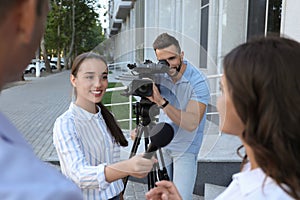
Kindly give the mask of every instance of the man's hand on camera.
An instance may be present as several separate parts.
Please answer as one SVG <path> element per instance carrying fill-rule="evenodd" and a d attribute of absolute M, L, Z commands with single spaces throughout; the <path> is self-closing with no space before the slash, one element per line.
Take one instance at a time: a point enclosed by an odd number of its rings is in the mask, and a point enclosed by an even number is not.
<path fill-rule="evenodd" d="M 161 95 L 156 85 L 154 83 L 153 86 L 153 93 L 151 97 L 147 97 L 150 101 L 155 103 L 159 106 L 163 105 L 165 102 L 165 101 Z"/>

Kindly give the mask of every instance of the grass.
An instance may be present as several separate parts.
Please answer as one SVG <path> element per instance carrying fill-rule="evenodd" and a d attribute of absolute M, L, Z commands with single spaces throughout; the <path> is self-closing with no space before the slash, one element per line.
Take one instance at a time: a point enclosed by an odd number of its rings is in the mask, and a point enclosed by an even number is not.
<path fill-rule="evenodd" d="M 128 102 L 129 98 L 130 97 L 123 96 L 121 95 L 122 91 L 116 91 L 112 92 L 106 92 L 105 96 L 103 97 L 102 102 L 104 104 L 110 104 L 119 103 Z M 131 105 L 115 105 L 113 106 L 107 106 L 107 107 L 114 115 L 117 120 L 124 119 L 128 119 L 129 117 L 129 110 L 131 107 Z M 110 84 L 109 82 L 108 88 L 121 87 L 124 85 L 121 83 L 111 82 Z M 127 122 L 119 122 L 119 126 L 120 125 L 122 129 L 129 129 L 129 122 L 125 121 Z M 133 127 L 135 127 L 135 121 L 133 121 L 132 126 Z M 135 115 L 133 115 L 133 119 L 135 119 Z M 132 100 L 135 101 L 135 100 L 132 96 Z"/>

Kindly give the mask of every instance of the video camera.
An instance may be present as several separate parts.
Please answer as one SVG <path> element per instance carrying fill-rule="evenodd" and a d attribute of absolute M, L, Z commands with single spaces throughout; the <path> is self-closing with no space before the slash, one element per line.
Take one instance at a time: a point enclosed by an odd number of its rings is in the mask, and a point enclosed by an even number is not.
<path fill-rule="evenodd" d="M 123 94 L 124 96 L 135 95 L 133 96 L 147 97 L 152 96 L 153 90 L 153 76 L 154 74 L 163 73 L 167 73 L 169 70 L 169 63 L 165 60 L 161 60 L 157 63 L 154 63 L 150 60 L 146 60 L 144 63 L 140 64 L 136 64 L 136 63 L 132 64 L 128 64 L 127 67 L 132 70 L 132 75 L 138 76 L 138 78 L 134 79 L 129 85 L 127 89 L 126 89 Z M 137 74 L 133 73 L 134 72 L 138 73 Z"/>

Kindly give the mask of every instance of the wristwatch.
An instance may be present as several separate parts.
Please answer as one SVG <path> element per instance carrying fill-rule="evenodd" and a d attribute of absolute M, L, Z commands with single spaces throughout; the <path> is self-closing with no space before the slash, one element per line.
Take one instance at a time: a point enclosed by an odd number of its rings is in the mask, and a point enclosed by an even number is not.
<path fill-rule="evenodd" d="M 160 106 L 158 106 L 162 109 L 166 107 L 169 103 L 169 101 L 164 98 L 163 98 L 165 101 L 165 103 Z"/>

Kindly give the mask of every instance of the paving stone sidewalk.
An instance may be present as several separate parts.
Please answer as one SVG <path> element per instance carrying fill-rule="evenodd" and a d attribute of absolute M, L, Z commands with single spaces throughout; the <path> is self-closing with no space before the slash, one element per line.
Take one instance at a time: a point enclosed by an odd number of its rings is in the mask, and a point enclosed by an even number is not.
<path fill-rule="evenodd" d="M 22 133 L 26 139 L 32 146 L 35 153 L 41 160 L 50 162 L 57 163 L 57 156 L 52 141 L 52 131 L 54 122 L 56 118 L 68 109 L 72 96 L 72 88 L 69 79 L 70 71 L 64 71 L 43 77 L 38 78 L 25 76 L 26 81 L 12 84 L 13 87 L 9 87 L 3 90 L 0 94 L 0 111 L 9 118 Z M 147 185 L 129 180 L 125 194 L 125 199 L 131 200 L 138 199 L 145 199 L 145 194 L 147 191 Z M 204 198 L 194 195 L 194 200 L 202 199 Z"/>

